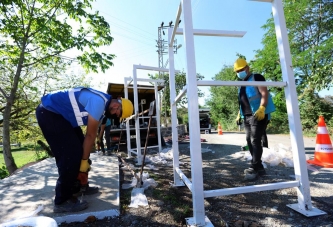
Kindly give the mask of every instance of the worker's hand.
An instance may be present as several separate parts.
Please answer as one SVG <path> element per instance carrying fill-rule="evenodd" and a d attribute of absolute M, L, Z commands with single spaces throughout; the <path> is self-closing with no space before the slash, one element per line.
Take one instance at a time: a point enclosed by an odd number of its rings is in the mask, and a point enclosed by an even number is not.
<path fill-rule="evenodd" d="M 242 123 L 240 115 L 239 111 L 236 119 L 236 123 L 237 125 L 241 125 Z"/>
<path fill-rule="evenodd" d="M 86 172 L 79 172 L 77 179 L 80 181 L 81 187 L 84 186 L 86 186 L 88 183 L 88 173 Z"/>
<path fill-rule="evenodd" d="M 81 162 L 80 168 L 80 172 L 82 172 L 87 173 L 90 169 L 90 165 L 88 161 L 88 159 L 82 159 Z"/>
<path fill-rule="evenodd" d="M 256 111 L 254 115 L 257 120 L 260 121 L 264 119 L 265 117 L 265 108 L 264 106 L 260 106 L 257 111 Z"/>

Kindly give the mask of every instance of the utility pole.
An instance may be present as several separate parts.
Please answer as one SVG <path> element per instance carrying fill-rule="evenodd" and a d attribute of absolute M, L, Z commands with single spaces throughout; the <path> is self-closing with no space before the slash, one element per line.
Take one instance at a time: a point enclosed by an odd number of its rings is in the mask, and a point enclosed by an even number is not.
<path fill-rule="evenodd" d="M 170 28 L 174 27 L 173 23 L 171 20 L 168 25 L 164 25 L 164 22 L 162 22 L 160 27 L 158 27 L 158 40 L 156 40 L 157 44 L 156 46 L 158 49 L 157 48 L 158 58 L 158 64 L 159 68 L 166 68 L 169 60 L 168 58 L 166 62 L 164 65 L 163 59 L 163 55 L 166 54 L 167 54 L 168 45 L 168 41 L 166 39 L 165 41 L 163 37 L 165 34 L 165 30 L 170 27 Z M 181 47 L 181 45 L 178 45 L 177 47 L 177 40 L 175 39 L 173 44 L 174 52 L 175 53 L 177 53 L 177 49 Z M 160 72 L 159 70 L 159 79 L 162 79 L 164 74 L 164 72 Z M 165 123 L 166 125 L 167 112 L 165 108 Z M 162 102 L 160 102 L 160 107 L 162 110 Z M 181 21 L 177 22 L 180 23 L 180 22 Z M 164 99 L 166 98 L 165 96 Z"/>
<path fill-rule="evenodd" d="M 163 39 L 162 34 L 165 35 L 165 33 L 164 29 L 168 28 L 166 27 L 168 26 L 164 26 L 164 22 L 162 22 L 160 27 L 158 27 L 158 40 L 156 40 L 157 44 L 156 47 L 158 48 L 157 52 L 158 54 L 158 64 L 159 68 L 164 68 L 163 59 L 163 55 L 168 53 L 166 51 L 168 47 L 168 45 L 167 41 Z M 159 72 L 159 76 L 161 79 L 161 72 Z"/>
<path fill-rule="evenodd" d="M 168 25 L 164 25 L 164 22 L 162 22 L 160 27 L 158 27 L 158 40 L 156 40 L 157 43 L 156 47 L 159 49 L 157 49 L 158 57 L 158 64 L 159 68 L 166 68 L 168 61 L 168 59 L 165 65 L 163 61 L 163 55 L 167 54 L 168 44 L 167 40 L 164 40 L 163 36 L 165 35 L 165 30 L 170 27 L 174 27 L 173 23 L 171 20 Z M 177 47 L 177 41 L 175 38 L 173 46 L 174 48 L 174 53 L 176 54 L 178 49 L 182 45 L 178 45 Z M 159 72 L 159 76 L 161 79 L 161 72 Z M 180 21 L 179 22 L 180 24 Z"/>

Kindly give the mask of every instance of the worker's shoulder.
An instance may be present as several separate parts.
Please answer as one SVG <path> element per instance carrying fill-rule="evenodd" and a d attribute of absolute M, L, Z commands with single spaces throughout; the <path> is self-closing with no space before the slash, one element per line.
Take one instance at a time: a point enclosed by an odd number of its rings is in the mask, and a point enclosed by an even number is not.
<path fill-rule="evenodd" d="M 253 73 L 254 77 L 254 80 L 257 81 L 265 81 L 265 80 L 264 76 L 258 73 Z"/>

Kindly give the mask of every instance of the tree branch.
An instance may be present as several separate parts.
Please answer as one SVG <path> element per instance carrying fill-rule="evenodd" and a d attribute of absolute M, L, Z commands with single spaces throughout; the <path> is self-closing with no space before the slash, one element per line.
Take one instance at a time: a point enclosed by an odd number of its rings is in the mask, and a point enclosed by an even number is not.
<path fill-rule="evenodd" d="M 9 97 L 1 87 L 0 86 L 0 91 L 7 100 Z"/>

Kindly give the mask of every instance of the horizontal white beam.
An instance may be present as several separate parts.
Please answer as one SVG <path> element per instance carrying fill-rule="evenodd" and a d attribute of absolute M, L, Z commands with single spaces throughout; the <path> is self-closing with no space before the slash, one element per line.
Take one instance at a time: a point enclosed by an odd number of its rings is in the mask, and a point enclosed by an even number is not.
<path fill-rule="evenodd" d="M 169 69 L 165 68 L 161 68 L 148 66 L 138 65 L 133 65 L 133 68 L 136 69 L 148 70 L 155 71 L 165 72 L 169 72 Z M 175 70 L 176 74 L 177 73 L 181 72 L 179 70 Z"/>
<path fill-rule="evenodd" d="M 197 86 L 259 86 L 266 87 L 270 86 L 277 87 L 283 87 L 287 86 L 287 83 L 285 82 L 278 82 L 260 81 L 221 81 L 217 80 L 211 81 L 205 81 L 199 80 L 201 81 L 197 81 Z"/>
<path fill-rule="evenodd" d="M 151 82 L 151 83 L 155 82 L 159 83 L 163 83 L 166 82 L 162 79 L 155 79 L 141 78 L 137 78 L 137 81 L 146 82 Z M 142 87 L 140 88 L 147 89 L 154 89 L 156 88 Z M 132 86 L 134 86 L 133 84 Z M 137 88 L 139 88 L 138 86 Z"/>
<path fill-rule="evenodd" d="M 187 86 L 184 86 L 181 92 L 176 96 L 175 100 L 172 100 L 172 105 L 175 105 L 185 94 L 187 90 Z"/>
<path fill-rule="evenodd" d="M 175 169 L 179 176 L 184 182 L 191 192 L 192 192 L 192 183 L 183 173 L 177 166 Z"/>
<path fill-rule="evenodd" d="M 232 188 L 221 189 L 204 191 L 204 198 L 222 196 L 247 193 L 261 191 L 273 190 L 287 188 L 297 187 L 300 185 L 299 181 L 287 181 L 289 182 L 284 182 L 274 183 L 259 185 L 248 186 Z"/>
<path fill-rule="evenodd" d="M 242 37 L 247 33 L 244 31 L 236 31 L 218 30 L 200 29 L 193 29 L 193 35 L 202 36 L 213 36 L 230 37 Z M 176 34 L 181 35 L 183 34 L 183 30 L 182 28 L 178 28 L 176 32 Z"/>
<path fill-rule="evenodd" d="M 138 150 L 137 148 L 132 148 L 132 150 L 131 151 L 132 153 L 137 154 L 137 152 L 134 152 Z M 147 146 L 147 148 L 156 148 L 156 147 L 159 147 L 158 145 L 155 145 L 155 146 Z M 146 149 L 143 147 L 140 148 L 141 150 Z M 134 150 L 136 150 L 134 151 Z"/>

